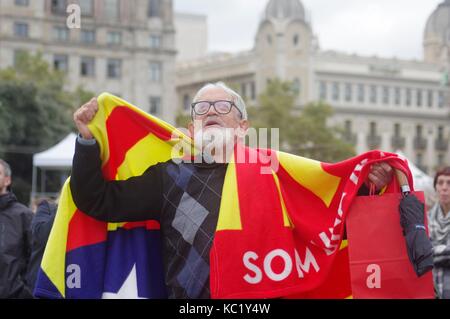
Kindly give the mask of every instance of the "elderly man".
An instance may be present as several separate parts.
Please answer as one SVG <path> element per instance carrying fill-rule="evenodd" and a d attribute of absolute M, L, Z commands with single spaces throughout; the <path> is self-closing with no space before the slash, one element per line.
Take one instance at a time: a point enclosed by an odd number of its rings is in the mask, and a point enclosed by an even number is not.
<path fill-rule="evenodd" d="M 74 201 L 79 208 L 96 219 L 111 222 L 136 221 L 155 219 L 160 220 L 163 237 L 163 259 L 165 271 L 165 280 L 170 298 L 210 298 L 209 276 L 210 252 L 216 228 L 228 158 L 223 150 L 233 145 L 239 140 L 239 132 L 245 132 L 249 126 L 245 104 L 240 96 L 222 83 L 205 85 L 197 94 L 192 104 L 192 121 L 189 125 L 189 132 L 197 145 L 201 144 L 206 151 L 211 130 L 233 129 L 234 135 L 228 138 L 216 139 L 222 141 L 211 150 L 193 162 L 178 162 L 170 161 L 152 166 L 140 176 L 131 178 L 125 181 L 105 181 L 102 175 L 99 149 L 88 126 L 98 110 L 96 99 L 93 99 L 74 113 L 74 120 L 80 133 L 76 146 L 71 181 L 71 187 Z M 369 179 L 380 189 L 392 179 L 392 168 L 384 163 L 372 167 Z M 179 219 L 174 216 L 181 211 L 185 215 L 183 224 L 177 224 Z M 187 264 L 190 271 L 188 281 L 184 270 Z M 189 227 L 187 220 L 199 227 Z"/>
<path fill-rule="evenodd" d="M 31 290 L 26 282 L 26 271 L 30 255 L 31 243 L 31 228 L 32 214 L 31 210 L 18 202 L 14 194 L 10 191 L 11 179 L 11 169 L 8 163 L 0 159 L 0 298 L 32 298 Z"/>

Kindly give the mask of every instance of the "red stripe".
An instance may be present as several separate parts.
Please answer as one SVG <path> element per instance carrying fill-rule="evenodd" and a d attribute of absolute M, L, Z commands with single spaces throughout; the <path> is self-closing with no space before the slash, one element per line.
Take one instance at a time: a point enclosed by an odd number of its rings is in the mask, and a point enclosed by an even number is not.
<path fill-rule="evenodd" d="M 69 223 L 68 236 L 66 250 L 68 252 L 77 248 L 90 245 L 96 244 L 105 241 L 107 236 L 107 223 L 95 220 L 95 219 L 77 210 Z"/>
<path fill-rule="evenodd" d="M 109 144 L 109 151 L 110 157 L 103 168 L 103 173 L 106 179 L 113 180 L 117 173 L 118 167 L 122 164 L 129 149 L 150 133 L 152 133 L 162 140 L 167 141 L 171 139 L 171 133 L 157 124 L 125 106 L 116 106 L 107 119 L 106 123 L 106 127 Z"/>
<path fill-rule="evenodd" d="M 149 221 L 139 222 L 130 222 L 125 224 L 122 228 L 127 229 L 125 230 L 130 230 L 142 227 L 144 227 L 148 230 L 160 230 L 160 223 L 154 220 L 147 220 Z"/>

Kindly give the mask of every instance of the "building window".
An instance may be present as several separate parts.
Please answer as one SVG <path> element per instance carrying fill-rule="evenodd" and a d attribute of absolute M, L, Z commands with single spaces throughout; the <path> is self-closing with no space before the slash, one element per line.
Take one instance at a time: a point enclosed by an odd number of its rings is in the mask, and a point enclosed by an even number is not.
<path fill-rule="evenodd" d="M 119 0 L 105 0 L 104 5 L 104 12 L 106 17 L 110 19 L 118 19 L 120 15 Z"/>
<path fill-rule="evenodd" d="M 406 95 L 406 100 L 405 102 L 406 106 L 411 106 L 412 102 L 412 94 L 411 89 L 407 88 L 405 93 Z"/>
<path fill-rule="evenodd" d="M 439 167 L 442 167 L 444 164 L 445 159 L 445 155 L 443 154 L 438 154 L 438 163 L 437 163 Z"/>
<path fill-rule="evenodd" d="M 81 30 L 80 37 L 81 42 L 87 44 L 91 44 L 95 43 L 96 37 L 96 35 L 95 30 Z"/>
<path fill-rule="evenodd" d="M 438 101 L 438 106 L 439 108 L 443 108 L 445 104 L 445 95 L 443 91 L 441 91 L 439 92 Z"/>
<path fill-rule="evenodd" d="M 27 38 L 29 35 L 29 25 L 26 23 L 25 23 L 18 22 L 14 23 L 14 35 L 17 37 Z"/>
<path fill-rule="evenodd" d="M 292 90 L 294 93 L 294 94 L 298 96 L 300 94 L 301 88 L 301 84 L 299 79 L 297 77 L 292 83 Z"/>
<path fill-rule="evenodd" d="M 438 129 L 438 140 L 443 140 L 444 138 L 444 128 L 443 126 L 439 126 Z"/>
<path fill-rule="evenodd" d="M 79 3 L 81 11 L 81 15 L 86 16 L 93 16 L 94 14 L 94 5 L 93 0 L 79 0 Z"/>
<path fill-rule="evenodd" d="M 350 120 L 346 120 L 345 123 L 345 133 L 350 134 L 352 133 L 352 122 Z"/>
<path fill-rule="evenodd" d="M 81 76 L 87 77 L 91 77 L 95 76 L 95 58 L 91 57 L 82 57 L 81 59 L 81 63 L 80 72 Z"/>
<path fill-rule="evenodd" d="M 57 41 L 68 41 L 69 39 L 69 30 L 65 27 L 55 26 L 53 29 L 53 39 Z"/>
<path fill-rule="evenodd" d="M 395 88 L 395 92 L 394 101 L 395 105 L 397 105 L 397 106 L 401 104 L 401 89 L 399 88 Z"/>
<path fill-rule="evenodd" d="M 417 125 L 416 128 L 416 137 L 422 137 L 423 128 L 422 125 Z"/>
<path fill-rule="evenodd" d="M 107 64 L 107 77 L 110 78 L 120 78 L 121 76 L 122 60 L 118 59 L 108 59 Z"/>
<path fill-rule="evenodd" d="M 247 89 L 246 91 L 247 86 L 246 83 L 241 83 L 241 96 L 244 98 L 248 97 L 247 96 Z"/>
<path fill-rule="evenodd" d="M 370 122 L 370 134 L 368 135 L 372 136 L 376 136 L 377 134 L 377 127 L 376 122 Z"/>
<path fill-rule="evenodd" d="M 433 92 L 432 90 L 428 90 L 427 95 L 427 106 L 431 108 L 433 105 L 434 100 L 433 97 Z"/>
<path fill-rule="evenodd" d="M 149 39 L 150 43 L 150 47 L 156 49 L 161 48 L 161 36 L 157 35 L 150 35 Z"/>
<path fill-rule="evenodd" d="M 252 100 L 255 100 L 256 98 L 256 89 L 255 82 L 251 82 L 250 85 L 250 95 Z"/>
<path fill-rule="evenodd" d="M 150 62 L 150 80 L 153 82 L 161 82 L 162 80 L 162 63 L 158 62 Z"/>
<path fill-rule="evenodd" d="M 148 17 L 159 17 L 161 13 L 160 10 L 161 12 L 160 0 L 149 0 L 148 5 Z"/>
<path fill-rule="evenodd" d="M 120 45 L 122 42 L 122 33 L 118 31 L 109 31 L 107 34 L 107 44 L 110 45 Z"/>
<path fill-rule="evenodd" d="M 373 85 L 371 85 L 370 88 L 370 102 L 374 104 L 377 103 L 378 96 L 377 95 L 377 86 Z"/>
<path fill-rule="evenodd" d="M 385 86 L 383 88 L 383 95 L 382 100 L 383 98 L 383 104 L 388 105 L 389 103 L 390 98 L 389 93 L 390 93 L 389 91 L 389 87 Z"/>
<path fill-rule="evenodd" d="M 401 127 L 399 123 L 395 123 L 394 126 L 394 136 L 396 137 L 400 137 L 401 135 Z"/>
<path fill-rule="evenodd" d="M 422 90 L 418 89 L 417 92 L 417 106 L 420 107 L 422 106 Z"/>
<path fill-rule="evenodd" d="M 266 40 L 267 38 L 267 42 L 270 46 L 272 43 L 272 37 L 269 35 L 267 35 L 267 36 Z"/>
<path fill-rule="evenodd" d="M 352 100 L 352 85 L 348 83 L 345 86 L 345 99 L 348 103 L 349 102 Z"/>
<path fill-rule="evenodd" d="M 187 94 L 186 93 L 183 97 L 183 107 L 185 111 L 189 111 L 191 107 L 191 99 L 189 95 Z"/>
<path fill-rule="evenodd" d="M 363 103 L 365 102 L 365 86 L 363 84 L 359 84 L 358 87 L 358 102 Z"/>
<path fill-rule="evenodd" d="M 29 0 L 15 0 L 15 5 L 18 6 L 29 6 Z"/>
<path fill-rule="evenodd" d="M 67 73 L 68 71 L 68 66 L 69 68 L 68 62 L 69 60 L 68 55 L 56 54 L 55 53 L 53 61 L 54 69 L 62 72 Z"/>
<path fill-rule="evenodd" d="M 150 114 L 156 115 L 160 115 L 161 113 L 161 99 L 162 98 L 153 96 L 151 97 L 150 98 Z"/>
<path fill-rule="evenodd" d="M 339 83 L 335 82 L 334 81 L 332 88 L 332 98 L 334 101 L 338 101 L 340 98 L 340 92 Z"/>
<path fill-rule="evenodd" d="M 68 0 L 51 0 L 51 12 L 54 14 L 62 15 L 66 15 L 67 1 Z"/>
<path fill-rule="evenodd" d="M 296 33 L 293 37 L 293 42 L 294 46 L 298 46 L 299 42 L 299 35 L 297 34 Z"/>
<path fill-rule="evenodd" d="M 327 98 L 327 83 L 324 81 L 320 81 L 319 84 L 319 99 L 322 100 L 326 100 Z"/>

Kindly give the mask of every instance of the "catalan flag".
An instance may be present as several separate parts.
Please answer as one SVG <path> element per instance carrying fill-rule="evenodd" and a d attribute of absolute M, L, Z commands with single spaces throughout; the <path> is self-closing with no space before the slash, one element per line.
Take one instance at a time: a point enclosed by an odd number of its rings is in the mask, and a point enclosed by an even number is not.
<path fill-rule="evenodd" d="M 347 244 L 343 237 L 345 218 L 353 199 L 366 177 L 371 163 L 385 161 L 407 173 L 411 186 L 413 181 L 407 163 L 395 154 L 372 151 L 336 164 L 328 164 L 273 150 L 252 149 L 237 143 L 232 160 L 228 165 L 222 193 L 218 222 L 210 256 L 210 274 L 211 298 L 347 298 L 351 296 Z M 134 222 L 117 224 L 96 221 L 75 207 L 68 180 L 62 190 L 57 214 L 42 262 L 35 293 L 37 297 L 50 298 L 163 298 L 167 296 L 162 262 L 160 224 L 156 221 Z M 172 158 L 191 156 L 180 152 L 180 142 L 190 151 L 191 139 L 172 126 L 142 111 L 123 100 L 109 94 L 102 94 L 98 99 L 100 109 L 89 127 L 100 145 L 103 175 L 108 180 L 121 180 L 140 175 L 149 167 Z M 396 186 L 394 182 L 386 188 L 386 192 L 394 191 Z"/>

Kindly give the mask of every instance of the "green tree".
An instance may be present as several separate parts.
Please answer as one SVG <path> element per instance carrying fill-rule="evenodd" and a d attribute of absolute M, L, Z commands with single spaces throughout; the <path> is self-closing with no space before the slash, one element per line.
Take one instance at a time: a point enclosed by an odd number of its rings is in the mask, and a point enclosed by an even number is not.
<path fill-rule="evenodd" d="M 300 110 L 295 109 L 295 98 L 296 94 L 292 84 L 289 82 L 283 82 L 277 79 L 271 81 L 264 92 L 258 97 L 258 106 L 249 107 L 249 118 L 253 127 L 258 128 L 279 128 L 280 144 L 280 150 L 326 162 L 336 162 L 352 156 L 355 154 L 354 150 L 352 145 L 346 143 L 341 137 L 339 128 L 327 126 L 327 121 L 333 114 L 332 108 L 328 105 L 323 103 L 311 103 L 305 106 Z"/>
<path fill-rule="evenodd" d="M 187 128 L 189 123 L 191 122 L 191 116 L 187 114 L 186 114 L 180 110 L 177 114 L 176 116 L 175 123 L 178 128 Z"/>
<path fill-rule="evenodd" d="M 300 116 L 296 119 L 296 123 L 289 129 L 289 145 L 292 152 L 303 156 L 325 162 L 335 162 L 340 161 L 355 155 L 354 147 L 343 140 L 341 130 L 336 127 L 331 127 L 327 125 L 327 121 L 333 114 L 332 107 L 324 103 L 311 103 L 305 106 Z"/>
<path fill-rule="evenodd" d="M 86 101 L 87 97 L 93 95 L 79 87 L 75 92 L 69 92 L 64 89 L 65 79 L 63 74 L 52 69 L 43 59 L 41 55 L 30 55 L 26 53 L 20 55 L 15 66 L 0 71 L 0 156 L 11 164 L 13 171 L 13 185 L 14 191 L 21 201 L 28 203 L 31 186 L 32 164 L 32 155 L 51 146 L 66 136 L 69 132 L 74 130 L 72 115 L 75 108 Z"/>

